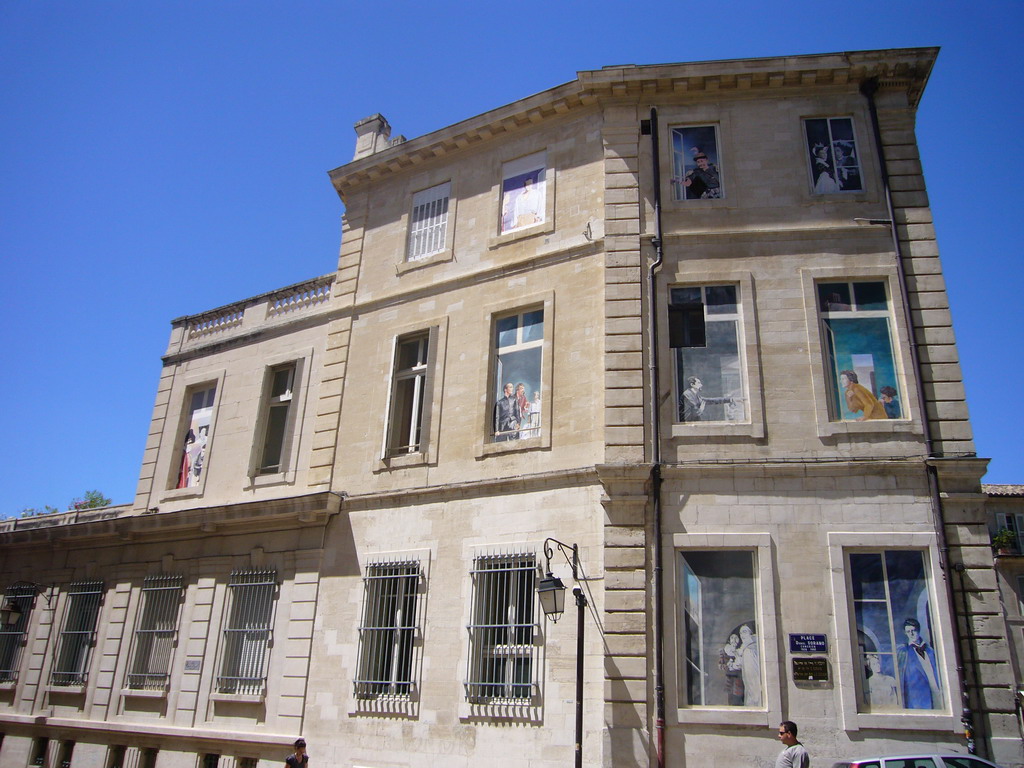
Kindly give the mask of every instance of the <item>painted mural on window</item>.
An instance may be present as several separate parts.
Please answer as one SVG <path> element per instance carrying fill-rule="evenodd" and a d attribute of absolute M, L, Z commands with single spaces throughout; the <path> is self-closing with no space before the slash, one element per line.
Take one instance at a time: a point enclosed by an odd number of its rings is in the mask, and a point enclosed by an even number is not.
<path fill-rule="evenodd" d="M 763 703 L 762 656 L 756 619 L 755 556 L 751 550 L 700 550 L 680 553 L 681 609 L 681 657 L 680 684 L 686 706 L 707 706 L 761 707 Z"/>
<path fill-rule="evenodd" d="M 718 199 L 726 196 L 720 166 L 716 126 L 691 126 L 671 129 L 673 161 L 673 171 L 671 181 L 674 200 Z"/>
<path fill-rule="evenodd" d="M 744 422 L 747 417 L 741 349 L 741 327 L 736 285 L 698 287 L 674 287 L 670 293 L 670 342 L 675 354 L 676 389 L 678 393 L 677 420 L 681 422 Z"/>
<path fill-rule="evenodd" d="M 921 551 L 888 550 L 874 553 L 849 553 L 849 565 L 856 629 L 857 656 L 855 666 L 860 676 L 860 702 L 865 711 L 884 711 L 914 709 L 933 710 L 943 708 L 942 678 L 934 645 L 934 629 L 925 572 L 925 554 Z"/>
<path fill-rule="evenodd" d="M 213 405 L 216 387 L 193 392 L 190 399 L 189 420 L 182 444 L 182 450 L 175 488 L 184 488 L 198 486 L 207 462 L 207 445 L 210 439 L 210 435 Z"/>
<path fill-rule="evenodd" d="M 503 164 L 502 173 L 502 186 L 500 232 L 505 233 L 527 228 L 544 222 L 546 214 L 546 166 L 545 153 L 541 152 Z"/>
<path fill-rule="evenodd" d="M 541 432 L 541 414 L 543 406 L 541 382 L 544 328 L 543 308 L 501 318 L 495 324 L 495 365 L 494 381 L 497 390 L 494 394 L 493 419 L 493 440 L 499 442 L 539 437 Z"/>
<path fill-rule="evenodd" d="M 817 194 L 863 190 L 863 184 L 852 119 L 847 117 L 810 119 L 804 121 L 811 176 L 812 189 Z"/>
<path fill-rule="evenodd" d="M 890 315 L 885 283 L 879 282 L 823 283 L 818 285 L 819 308 L 822 316 L 824 338 L 837 420 L 906 419 L 901 406 L 896 365 L 890 329 Z"/>

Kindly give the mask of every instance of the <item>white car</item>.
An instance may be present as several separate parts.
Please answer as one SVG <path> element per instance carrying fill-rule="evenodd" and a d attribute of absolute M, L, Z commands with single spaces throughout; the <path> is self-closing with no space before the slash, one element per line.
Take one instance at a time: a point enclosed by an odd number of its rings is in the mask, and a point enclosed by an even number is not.
<path fill-rule="evenodd" d="M 928 755 L 887 756 L 835 762 L 831 768 L 1000 768 L 993 763 L 971 755 L 950 754 Z"/>

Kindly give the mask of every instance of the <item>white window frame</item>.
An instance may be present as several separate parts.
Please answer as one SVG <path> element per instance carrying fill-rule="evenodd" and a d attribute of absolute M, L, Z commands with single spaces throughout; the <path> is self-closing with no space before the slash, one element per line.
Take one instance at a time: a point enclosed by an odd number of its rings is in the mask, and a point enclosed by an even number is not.
<path fill-rule="evenodd" d="M 470 622 L 467 626 L 468 650 L 464 691 L 466 703 L 473 705 L 512 707 L 527 707 L 536 704 L 538 698 L 540 666 L 537 586 L 539 574 L 536 552 L 531 549 L 501 549 L 491 552 L 479 552 L 474 556 L 470 572 L 471 582 Z M 516 674 L 522 668 L 519 663 L 527 664 L 529 681 L 523 682 Z M 491 622 L 486 619 L 503 615 L 502 619 Z"/>
<path fill-rule="evenodd" d="M 261 697 L 265 695 L 270 653 L 272 643 L 275 611 L 280 587 L 275 569 L 242 569 L 232 572 L 227 588 L 222 633 L 222 646 L 216 683 L 217 695 L 233 697 Z"/>
<path fill-rule="evenodd" d="M 800 270 L 808 335 L 808 355 L 814 379 L 814 405 L 818 437 L 829 437 L 842 434 L 923 434 L 916 398 L 908 395 L 917 391 L 918 383 L 909 356 L 909 341 L 903 319 L 905 315 L 895 270 L 891 267 L 855 267 L 843 269 L 811 267 Z M 828 359 L 828 348 L 818 303 L 818 284 L 833 282 L 879 282 L 886 282 L 891 326 L 890 330 L 899 392 L 904 393 L 901 405 L 906 417 L 899 419 L 881 419 L 861 421 L 837 421 L 834 417 L 833 397 L 830 391 L 832 381 Z"/>
<path fill-rule="evenodd" d="M 502 162 L 496 172 L 500 181 L 495 185 L 496 203 L 494 234 L 488 240 L 488 248 L 496 248 L 514 241 L 543 234 L 549 234 L 555 232 L 555 182 L 556 176 L 548 150 L 545 149 L 517 157 L 512 157 Z M 543 185 L 544 193 L 544 221 L 520 227 L 513 226 L 506 230 L 502 229 L 505 202 L 504 187 L 507 179 L 537 168 L 542 168 L 537 186 Z"/>
<path fill-rule="evenodd" d="M 1017 541 L 1017 552 L 1024 555 L 1024 513 L 1004 512 L 996 512 L 997 526 L 997 530 L 1004 528 L 1008 529 L 1015 534 Z"/>
<path fill-rule="evenodd" d="M 830 115 L 826 116 L 806 117 L 802 118 L 802 137 L 810 190 L 811 195 L 819 198 L 826 195 L 856 195 L 865 193 L 867 187 L 862 159 L 862 142 L 858 132 L 858 123 L 852 115 Z M 857 165 L 857 171 L 860 177 L 861 189 L 838 190 L 817 192 L 815 188 L 814 170 L 808 138 L 807 129 L 808 122 L 815 120 L 825 120 L 829 139 L 829 151 L 833 159 L 833 167 L 835 171 L 834 156 L 833 120 L 849 120 L 855 146 Z"/>
<path fill-rule="evenodd" d="M 450 213 L 451 181 L 446 182 L 419 191 L 413 194 L 411 211 L 409 216 L 408 237 L 406 260 L 413 263 L 447 251 L 448 227 Z"/>
<path fill-rule="evenodd" d="M 303 435 L 302 429 L 308 405 L 313 354 L 313 348 L 301 352 L 271 356 L 262 361 L 265 365 L 262 371 L 262 384 L 259 400 L 251 417 L 257 426 L 253 433 L 248 472 L 249 487 L 262 487 L 293 481 L 297 473 Z M 279 463 L 276 470 L 263 467 L 270 413 L 272 407 L 287 407 Z M 275 372 L 292 367 L 291 389 L 282 396 L 274 397 L 273 392 Z"/>
<path fill-rule="evenodd" d="M 674 534 L 663 550 L 666 561 L 673 563 L 673 587 L 663 598 L 667 618 L 672 616 L 671 626 L 666 626 L 666 648 L 676 648 L 675 652 L 666 654 L 666 679 L 681 680 L 679 665 L 683 657 L 682 612 L 682 581 L 677 563 L 680 552 L 699 550 L 750 550 L 755 556 L 755 593 L 757 604 L 758 644 L 761 653 L 762 703 L 760 708 L 729 706 L 692 706 L 684 702 L 682 688 L 678 685 L 669 686 L 667 704 L 674 711 L 677 724 L 735 724 L 765 726 L 775 725 L 782 720 L 781 689 L 785 681 L 780 675 L 778 620 L 772 563 L 773 543 L 768 532 L 734 533 L 706 532 L 689 534 Z"/>
<path fill-rule="evenodd" d="M 415 555 L 372 556 L 365 568 L 362 618 L 359 628 L 359 654 L 356 679 L 352 682 L 355 698 L 361 701 L 407 701 L 418 697 L 418 685 L 425 579 L 422 557 Z M 387 670 L 381 670 L 386 662 Z"/>
<path fill-rule="evenodd" d="M 944 575 L 938 566 L 938 548 L 934 533 L 893 531 L 880 533 L 858 532 L 828 532 L 829 565 L 834 602 L 835 663 L 833 667 L 840 704 L 840 722 L 846 731 L 857 731 L 864 729 L 898 729 L 954 732 L 959 728 L 959 707 L 953 707 L 953 702 L 961 701 L 953 649 L 952 623 L 947 600 L 937 598 L 937 585 L 944 584 Z M 869 713 L 859 711 L 857 670 L 860 661 L 855 658 L 856 637 L 854 609 L 847 571 L 847 553 L 852 551 L 921 550 L 927 554 L 925 568 L 935 636 L 930 639 L 944 686 L 944 710 L 903 710 Z"/>
<path fill-rule="evenodd" d="M 177 396 L 172 392 L 171 402 L 177 405 L 168 415 L 167 423 L 175 425 L 173 430 L 163 432 L 160 458 L 157 463 L 163 467 L 162 473 L 166 479 L 164 487 L 158 498 L 162 501 L 167 501 L 202 496 L 209 477 L 209 463 L 213 455 L 218 430 L 217 426 L 218 412 L 224 389 L 225 370 L 221 369 L 185 377 Z M 198 485 L 181 488 L 176 487 L 181 467 L 183 443 L 191 422 L 191 401 L 194 393 L 214 387 L 215 392 L 207 438 L 204 465 Z"/>
<path fill-rule="evenodd" d="M 289 427 L 293 427 L 294 415 L 295 386 L 297 375 L 297 361 L 271 367 L 267 372 L 266 392 L 261 420 L 262 425 L 257 472 L 261 475 L 270 475 L 281 474 L 287 466 L 287 450 L 289 443 Z M 277 462 L 268 462 L 268 455 L 275 452 L 277 456 Z M 282 377 L 283 390 L 278 390 L 279 377 Z M 277 421 L 283 411 L 283 421 Z"/>
<path fill-rule="evenodd" d="M 430 329 L 419 333 L 409 334 L 395 339 L 394 348 L 384 459 L 411 454 L 422 453 L 423 440 L 428 436 L 424 427 L 431 404 L 427 396 L 430 384 L 431 356 L 432 350 Z M 412 386 L 412 402 L 406 419 L 398 423 L 401 392 L 407 384 Z M 416 345 L 415 363 L 405 368 L 400 368 L 402 352 L 409 345 Z"/>
<path fill-rule="evenodd" d="M 162 574 L 146 577 L 143 581 L 137 613 L 130 667 L 126 676 L 127 690 L 165 691 L 168 687 L 184 587 L 182 575 Z"/>
<path fill-rule="evenodd" d="M 719 200 L 726 200 L 728 195 L 725 174 L 723 169 L 722 132 L 718 122 L 696 122 L 681 125 L 673 124 L 668 126 L 668 146 L 670 150 L 671 170 L 668 181 L 671 192 L 671 200 L 675 203 L 686 205 L 707 205 L 710 201 Z M 684 152 L 676 152 L 674 137 L 677 132 L 701 128 L 710 128 L 714 131 L 715 155 L 714 163 L 709 156 L 709 164 L 715 166 L 718 172 L 720 188 L 721 192 L 718 197 L 710 198 L 699 198 L 687 199 L 684 186 L 686 158 Z M 706 153 L 706 149 L 701 150 Z"/>
<path fill-rule="evenodd" d="M 523 296 L 524 301 L 517 307 L 512 308 L 507 305 L 495 305 L 484 308 L 485 318 L 479 327 L 486 332 L 486 337 L 479 342 L 480 346 L 488 350 L 487 356 L 482 356 L 480 372 L 478 378 L 480 390 L 486 393 L 486 397 L 481 399 L 482 411 L 481 415 L 482 432 L 476 444 L 476 458 L 515 451 L 551 447 L 552 413 L 555 407 L 554 393 L 552 388 L 553 372 L 553 350 L 555 318 L 555 292 L 546 292 L 530 296 Z M 541 367 L 541 387 L 542 405 L 539 429 L 539 436 L 516 440 L 494 441 L 494 395 L 497 391 L 497 361 L 496 330 L 499 319 L 543 309 L 544 322 Z M 526 395 L 532 399 L 532 392 Z"/>
<path fill-rule="evenodd" d="M 752 276 L 748 271 L 721 271 L 701 272 L 699 277 L 679 270 L 671 282 L 663 287 L 664 306 L 668 306 L 671 288 L 706 287 L 725 285 L 736 285 L 740 361 L 743 371 L 743 389 L 746 399 L 746 420 L 736 422 L 721 421 L 711 422 L 678 422 L 677 405 L 683 394 L 676 379 L 675 366 L 675 352 L 670 346 L 667 311 L 659 317 L 665 331 L 658 337 L 664 359 L 672 361 L 672 369 L 665 378 L 661 388 L 663 392 L 663 423 L 670 424 L 670 435 L 675 443 L 704 442 L 709 438 L 718 436 L 761 438 L 765 436 L 765 417 L 761 379 L 761 365 Z"/>
<path fill-rule="evenodd" d="M 87 683 L 92 651 L 96 643 L 96 631 L 104 594 L 104 582 L 96 580 L 74 582 L 69 585 L 63 619 L 49 679 L 50 688 L 65 689 L 83 686 Z"/>

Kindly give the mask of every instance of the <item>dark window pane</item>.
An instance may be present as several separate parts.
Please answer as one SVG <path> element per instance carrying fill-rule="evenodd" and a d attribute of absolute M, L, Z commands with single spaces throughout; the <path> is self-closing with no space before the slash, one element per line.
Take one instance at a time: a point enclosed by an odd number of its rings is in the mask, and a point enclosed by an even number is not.
<path fill-rule="evenodd" d="M 847 311 L 852 308 L 851 303 L 850 291 L 848 283 L 820 283 L 818 286 L 819 300 L 821 311 L 825 312 L 834 311 Z"/>
<path fill-rule="evenodd" d="M 887 304 L 885 286 L 883 282 L 864 282 L 854 284 L 854 293 L 857 310 L 872 311 L 874 310 L 883 311 L 887 310 Z"/>

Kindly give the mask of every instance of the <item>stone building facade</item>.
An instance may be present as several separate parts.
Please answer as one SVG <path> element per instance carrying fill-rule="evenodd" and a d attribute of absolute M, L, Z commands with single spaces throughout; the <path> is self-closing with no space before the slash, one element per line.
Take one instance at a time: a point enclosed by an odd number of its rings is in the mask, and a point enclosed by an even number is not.
<path fill-rule="evenodd" d="M 778 721 L 796 719 L 818 763 L 857 753 L 906 752 L 910 743 L 967 751 L 960 716 L 968 706 L 978 751 L 1008 765 L 1024 765 L 981 482 L 986 462 L 975 457 L 949 311 L 914 135 L 914 117 L 937 50 L 906 49 L 765 59 L 608 68 L 407 142 L 378 114 L 357 123 L 355 158 L 329 174 L 346 210 L 336 272 L 173 323 L 134 503 L 125 507 L 3 524 L 7 601 L 20 607 L 0 647 L 0 766 L 166 767 L 278 765 L 301 733 L 316 763 L 343 766 L 562 765 L 574 757 L 576 657 L 575 607 L 558 623 L 542 615 L 536 589 L 548 571 L 584 593 L 582 763 L 593 766 L 771 764 Z"/>

